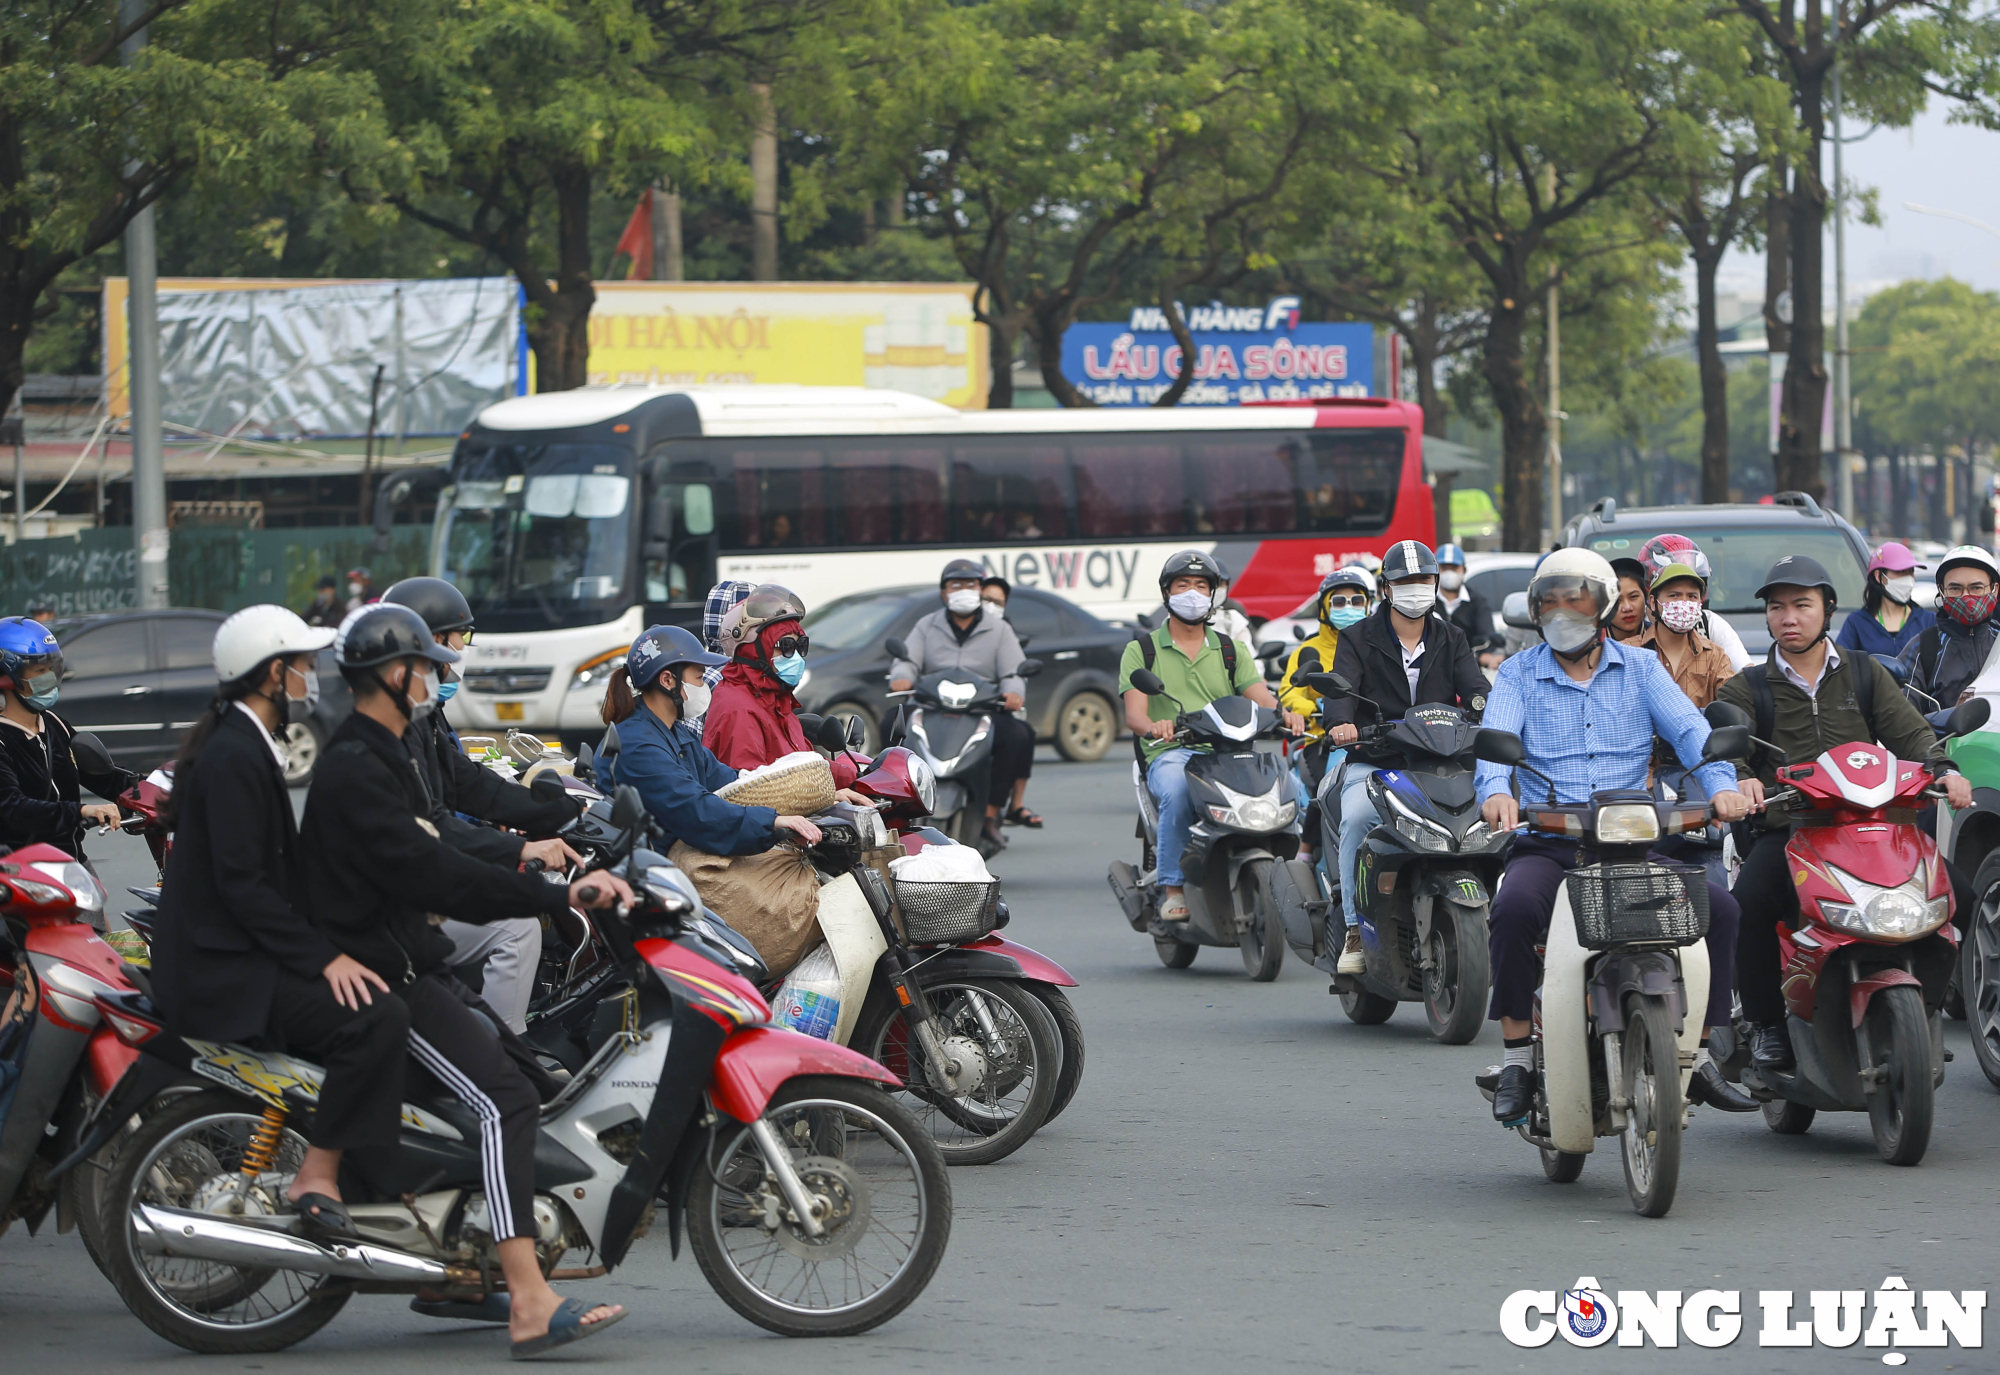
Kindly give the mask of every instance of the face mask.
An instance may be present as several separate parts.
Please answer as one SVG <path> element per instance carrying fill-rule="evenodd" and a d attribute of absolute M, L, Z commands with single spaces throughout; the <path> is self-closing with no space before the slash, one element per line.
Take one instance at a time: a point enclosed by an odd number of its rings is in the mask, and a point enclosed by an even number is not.
<path fill-rule="evenodd" d="M 945 601 L 949 611 L 957 615 L 969 615 L 979 610 L 981 606 L 981 598 L 975 589 L 960 589 L 947 594 Z"/>
<path fill-rule="evenodd" d="M 1464 574 L 1456 572 L 1443 572 L 1440 576 L 1441 587 L 1448 592 L 1457 592 L 1464 582 Z"/>
<path fill-rule="evenodd" d="M 1947 615 L 1962 625 L 1969 627 L 1980 624 L 1991 616 L 1999 599 L 1994 591 L 1976 595 L 1946 596 L 1943 600 L 1943 606 Z"/>
<path fill-rule="evenodd" d="M 350 597 L 356 597 L 360 596 L 363 589 L 361 584 L 354 582 L 347 583 L 347 590 Z"/>
<path fill-rule="evenodd" d="M 1403 584 L 1393 584 L 1391 590 L 1391 602 L 1396 611 L 1413 618 L 1425 616 L 1435 607 L 1437 590 L 1426 581 Z"/>
<path fill-rule="evenodd" d="M 803 677 L 806 669 L 806 660 L 804 656 L 793 655 L 773 661 L 772 668 L 775 676 L 788 687 L 796 687 Z"/>
<path fill-rule="evenodd" d="M 1195 624 L 1205 621 L 1212 612 L 1211 596 L 1208 592 L 1197 590 L 1188 590 L 1172 595 L 1168 600 L 1168 607 L 1175 617 L 1189 624 Z"/>
<path fill-rule="evenodd" d="M 1560 610 L 1544 614 L 1540 628 L 1544 641 L 1558 654 L 1573 655 L 1596 641 L 1599 635 L 1599 627 L 1594 620 L 1572 612 Z"/>
<path fill-rule="evenodd" d="M 288 666 L 286 672 L 299 675 L 305 683 L 305 694 L 301 699 L 287 696 L 285 706 L 286 719 L 292 723 L 302 723 L 309 719 L 320 699 L 320 687 L 316 670 L 301 671 Z"/>
<path fill-rule="evenodd" d="M 1685 634 L 1694 629 L 1702 620 L 1703 608 L 1700 602 L 1685 600 L 1674 600 L 1661 603 L 1658 610 L 1658 618 L 1669 629 L 1677 633 Z"/>
<path fill-rule="evenodd" d="M 1365 608 L 1351 607 L 1330 608 L 1327 614 L 1327 621 L 1337 629 L 1343 629 L 1358 623 L 1367 616 Z"/>
<path fill-rule="evenodd" d="M 441 705 L 453 699 L 460 687 L 458 680 L 439 684 L 438 693 L 438 700 Z"/>
<path fill-rule="evenodd" d="M 23 705 L 38 714 L 47 711 L 55 705 L 59 697 L 60 679 L 55 673 L 47 673 L 27 680 L 25 685 L 33 691 L 18 694 Z"/>
<path fill-rule="evenodd" d="M 412 674 L 405 684 L 405 692 L 410 695 L 411 722 L 423 720 L 435 710 L 438 702 L 439 684 L 435 673 L 429 668 Z M 426 689 L 426 695 L 422 701 L 416 700 L 410 690 L 420 681 Z"/>
<path fill-rule="evenodd" d="M 692 684 L 683 684 L 681 706 L 683 719 L 698 719 L 704 716 L 709 708 L 712 695 L 711 691 L 705 684 L 697 682 Z"/>
<path fill-rule="evenodd" d="M 1893 576 L 1885 579 L 1882 585 L 1886 595 L 1899 605 L 1907 605 L 1911 600 L 1916 579 L 1913 575 Z"/>

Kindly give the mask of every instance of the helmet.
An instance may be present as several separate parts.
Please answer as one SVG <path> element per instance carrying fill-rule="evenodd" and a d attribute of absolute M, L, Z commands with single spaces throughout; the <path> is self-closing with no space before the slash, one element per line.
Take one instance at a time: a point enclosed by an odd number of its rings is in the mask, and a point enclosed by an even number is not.
<path fill-rule="evenodd" d="M 1549 593 L 1582 587 L 1594 592 L 1599 602 L 1596 618 L 1600 626 L 1608 624 L 1616 612 L 1619 600 L 1618 579 L 1610 562 L 1591 550 L 1573 547 L 1555 550 L 1545 557 L 1536 568 L 1527 591 L 1533 623 L 1540 626 L 1542 599 Z"/>
<path fill-rule="evenodd" d="M 1895 541 L 1887 541 L 1878 548 L 1866 571 L 1872 573 L 1878 569 L 1893 573 L 1911 572 L 1926 566 L 1915 560 L 1913 553 L 1904 545 Z"/>
<path fill-rule="evenodd" d="M 1754 595 L 1759 600 L 1765 600 L 1773 589 L 1786 586 L 1803 587 L 1818 587 L 1824 591 L 1827 610 L 1830 614 L 1837 604 L 1837 591 L 1825 567 L 1817 560 L 1805 555 L 1787 555 L 1774 563 Z"/>
<path fill-rule="evenodd" d="M 1366 571 L 1358 568 L 1345 568 L 1328 575 L 1320 583 L 1317 594 L 1317 606 L 1320 620 L 1326 620 L 1328 594 L 1338 589 L 1351 589 L 1372 597 L 1375 591 L 1373 579 Z"/>
<path fill-rule="evenodd" d="M 1197 576 L 1207 580 L 1212 595 L 1222 590 L 1229 580 L 1227 572 L 1217 560 L 1200 550 L 1186 549 L 1171 555 L 1163 564 L 1159 577 L 1159 586 L 1163 599 L 1174 581 L 1183 576 Z"/>
<path fill-rule="evenodd" d="M 1630 577 L 1642 587 L 1648 586 L 1649 574 L 1645 565 L 1638 559 L 1630 557 L 1618 557 L 1608 560 L 1608 565 L 1614 573 L 1614 580 Z"/>
<path fill-rule="evenodd" d="M 364 583 L 372 583 L 372 573 L 367 567 L 361 566 L 349 569 L 346 575 L 347 580 Z"/>
<path fill-rule="evenodd" d="M 335 630 L 309 627 L 297 614 L 282 606 L 266 604 L 243 608 L 223 620 L 213 640 L 213 658 L 218 681 L 227 684 L 241 679 L 275 656 L 317 652 L 334 643 Z"/>
<path fill-rule="evenodd" d="M 1439 577 L 1439 561 L 1428 546 L 1412 540 L 1404 540 L 1392 545 L 1381 560 L 1380 575 L 1384 581 L 1392 582 L 1422 576 Z"/>
<path fill-rule="evenodd" d="M 1967 565 L 1979 568 L 2000 583 L 2000 566 L 1986 550 L 1973 544 L 1951 548 L 1936 565 L 1936 580 L 1941 586 L 1947 571 L 1955 565 Z"/>
<path fill-rule="evenodd" d="M 1343 561 L 1342 567 L 1360 567 L 1373 574 L 1379 573 L 1383 562 L 1380 557 L 1365 551 L 1348 554 Z"/>
<path fill-rule="evenodd" d="M 967 558 L 959 558 L 949 561 L 940 574 L 939 587 L 953 580 L 966 580 L 981 581 L 985 576 L 986 570 L 983 564 Z"/>
<path fill-rule="evenodd" d="M 1688 537 L 1678 534 L 1662 534 L 1646 541 L 1639 551 L 1638 562 L 1644 571 L 1641 583 L 1650 589 L 1659 584 L 1661 571 L 1671 565 L 1679 565 L 1692 570 L 1692 574 L 1706 584 L 1712 575 L 1711 563 L 1705 553 Z M 1618 561 L 1613 562 L 1614 569 L 1618 569 Z"/>
<path fill-rule="evenodd" d="M 423 658 L 440 665 L 456 664 L 461 656 L 455 651 L 437 644 L 424 620 L 408 606 L 378 602 L 356 609 L 345 618 L 336 632 L 333 645 L 340 669 L 349 670 L 375 667 L 404 658 Z"/>
<path fill-rule="evenodd" d="M 711 667 L 725 664 L 725 658 L 706 649 L 692 632 L 680 626 L 657 625 L 647 629 L 634 641 L 626 657 L 627 676 L 634 691 L 643 691 L 654 683 L 665 669 L 690 664 Z"/>
<path fill-rule="evenodd" d="M 4 673 L 0 687 L 9 687 L 23 697 L 57 688 L 65 671 L 65 664 L 57 639 L 45 625 L 28 617 L 17 616 L 0 619 L 0 673 Z"/>
<path fill-rule="evenodd" d="M 1446 543 L 1439 545 L 1435 552 L 1436 563 L 1441 566 L 1463 566 L 1467 563 L 1465 552 L 1462 547 L 1454 543 Z"/>
<path fill-rule="evenodd" d="M 404 605 L 417 612 L 435 636 L 458 631 L 472 631 L 475 618 L 464 595 L 450 582 L 436 577 L 411 577 L 393 584 L 382 596 L 382 602 Z"/>
<path fill-rule="evenodd" d="M 803 601 L 788 589 L 776 584 L 765 584 L 757 587 L 744 599 L 725 613 L 717 640 L 720 651 L 726 658 L 734 657 L 739 647 L 746 643 L 754 643 L 763 627 L 779 621 L 802 619 L 806 610 Z"/>
<path fill-rule="evenodd" d="M 1648 593 L 1656 593 L 1661 587 L 1670 582 L 1681 579 L 1693 579 L 1701 584 L 1703 598 L 1706 599 L 1708 588 L 1708 580 L 1702 571 L 1688 564 L 1678 563 L 1670 563 L 1655 571 L 1647 587 Z"/>

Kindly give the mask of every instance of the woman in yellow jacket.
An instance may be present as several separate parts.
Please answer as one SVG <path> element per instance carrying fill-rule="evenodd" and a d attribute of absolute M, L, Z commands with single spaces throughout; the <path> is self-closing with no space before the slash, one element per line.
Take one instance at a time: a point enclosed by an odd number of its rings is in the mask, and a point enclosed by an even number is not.
<path fill-rule="evenodd" d="M 1361 567 L 1345 567 L 1327 576 L 1320 585 L 1317 602 L 1319 626 L 1315 635 L 1296 646 L 1287 663 L 1281 683 L 1280 705 L 1307 718 L 1309 732 L 1316 738 L 1323 730 L 1316 718 L 1320 698 L 1317 692 L 1296 680 L 1301 671 L 1300 658 L 1309 647 L 1318 654 L 1318 666 L 1304 671 L 1331 672 L 1340 630 L 1364 619 L 1372 605 L 1374 586 L 1372 577 Z"/>

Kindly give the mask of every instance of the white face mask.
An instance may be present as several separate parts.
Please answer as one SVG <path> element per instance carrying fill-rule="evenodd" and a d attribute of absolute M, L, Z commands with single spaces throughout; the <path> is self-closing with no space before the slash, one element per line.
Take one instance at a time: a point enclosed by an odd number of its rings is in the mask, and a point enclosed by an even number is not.
<path fill-rule="evenodd" d="M 1213 609 L 1210 594 L 1204 591 L 1192 589 L 1175 594 L 1168 598 L 1168 607 L 1176 617 L 1187 623 L 1198 623 L 1204 621 Z"/>
<path fill-rule="evenodd" d="M 412 721 L 422 720 L 435 710 L 438 700 L 438 680 L 434 670 L 428 668 L 411 674 L 404 686 L 406 695 L 410 702 Z M 422 700 L 417 700 L 416 689 L 421 684 L 425 694 Z"/>
<path fill-rule="evenodd" d="M 1900 605 L 1907 605 L 1911 600 L 1916 579 L 1912 573 L 1888 577 L 1882 584 L 1884 591 L 1889 598 Z"/>
<path fill-rule="evenodd" d="M 1703 610 L 1701 602 L 1686 600 L 1672 600 L 1659 603 L 1658 618 L 1668 629 L 1684 635 L 1694 629 L 1702 620 Z"/>
<path fill-rule="evenodd" d="M 968 615 L 979 610 L 981 606 L 981 598 L 977 589 L 960 589 L 948 593 L 945 599 L 945 604 L 950 612 L 957 615 Z"/>
<path fill-rule="evenodd" d="M 296 675 L 302 679 L 304 684 L 304 697 L 287 696 L 285 700 L 287 720 L 292 723 L 299 723 L 308 720 L 320 700 L 320 686 L 316 669 L 302 671 L 287 665 L 286 672 L 288 676 Z"/>
<path fill-rule="evenodd" d="M 681 718 L 690 720 L 702 718 L 709 708 L 713 692 L 704 684 L 698 682 L 682 685 Z"/>
<path fill-rule="evenodd" d="M 1436 605 L 1436 588 L 1426 580 L 1406 583 L 1391 584 L 1391 602 L 1396 611 L 1413 618 L 1428 615 Z"/>
<path fill-rule="evenodd" d="M 1463 584 L 1464 576 L 1462 572 L 1446 571 L 1440 574 L 1440 585 L 1445 592 L 1457 592 Z"/>
<path fill-rule="evenodd" d="M 1558 610 L 1544 614 L 1539 627 L 1544 640 L 1556 653 L 1573 654 L 1598 639 L 1599 628 L 1593 619 L 1568 611 Z"/>

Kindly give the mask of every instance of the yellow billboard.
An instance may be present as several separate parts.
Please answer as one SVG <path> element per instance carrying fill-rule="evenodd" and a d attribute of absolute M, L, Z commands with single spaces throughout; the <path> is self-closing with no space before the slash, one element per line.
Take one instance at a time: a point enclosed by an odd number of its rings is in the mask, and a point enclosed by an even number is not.
<path fill-rule="evenodd" d="M 598 283 L 590 324 L 589 380 L 594 383 L 628 382 L 697 384 L 774 383 L 887 387 L 907 391 L 961 408 L 984 408 L 988 389 L 987 331 L 973 320 L 971 284 L 795 283 L 681 283 L 631 281 Z"/>

